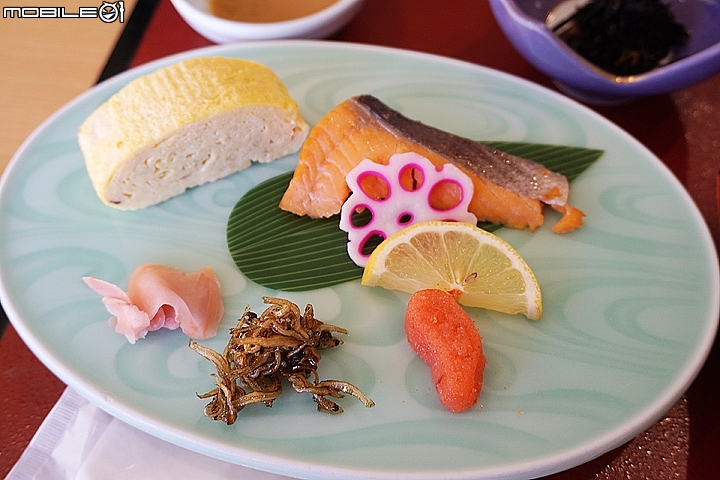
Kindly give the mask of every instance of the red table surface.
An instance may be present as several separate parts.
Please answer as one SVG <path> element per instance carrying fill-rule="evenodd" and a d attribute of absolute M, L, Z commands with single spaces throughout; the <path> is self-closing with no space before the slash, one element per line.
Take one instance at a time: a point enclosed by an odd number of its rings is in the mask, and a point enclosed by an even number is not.
<path fill-rule="evenodd" d="M 367 0 L 361 11 L 344 29 L 329 40 L 388 46 L 442 55 L 501 70 L 552 88 L 552 81 L 529 64 L 515 51 L 495 22 L 486 1 L 468 0 Z M 625 479 L 644 478 L 705 479 L 718 478 L 720 467 L 720 350 L 717 340 L 707 361 L 692 385 L 667 414 L 633 440 L 583 465 L 548 477 L 552 479 Z M 705 218 L 717 245 L 720 234 L 718 225 L 717 174 L 720 167 L 720 74 L 703 82 L 672 94 L 640 99 L 624 105 L 593 108 L 630 133 L 662 160 L 684 184 Z M 6 476 L 66 386 L 43 366 L 24 344 L 10 325 L 0 341 L 0 418 L 3 434 L 0 438 L 0 474 Z M 160 0 L 132 61 L 133 67 L 167 55 L 213 44 L 192 30 L 178 15 L 168 0 Z"/>

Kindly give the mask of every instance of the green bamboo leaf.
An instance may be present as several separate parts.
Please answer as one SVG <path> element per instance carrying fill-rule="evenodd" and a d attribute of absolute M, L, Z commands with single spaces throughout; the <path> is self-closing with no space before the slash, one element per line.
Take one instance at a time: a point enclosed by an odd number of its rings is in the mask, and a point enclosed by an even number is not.
<path fill-rule="evenodd" d="M 269 179 L 253 188 L 236 204 L 229 217 L 227 227 L 227 241 L 230 254 L 238 268 L 248 279 L 268 288 L 287 291 L 304 291 L 331 286 L 361 278 L 363 270 L 352 262 L 346 253 L 347 234 L 339 229 L 339 215 L 326 219 L 312 219 L 308 217 L 301 217 L 279 209 L 278 205 L 292 177 L 292 171 Z M 517 142 L 483 142 L 487 145 L 507 153 L 530 159 L 566 176 L 570 182 L 593 164 L 602 154 L 602 150 L 584 148 Z M 477 225 L 489 231 L 495 231 L 503 227 L 483 222 Z"/>

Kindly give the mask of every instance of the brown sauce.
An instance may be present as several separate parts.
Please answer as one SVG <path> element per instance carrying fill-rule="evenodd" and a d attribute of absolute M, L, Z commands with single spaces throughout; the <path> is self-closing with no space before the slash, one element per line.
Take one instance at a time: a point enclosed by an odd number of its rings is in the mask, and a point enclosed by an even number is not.
<path fill-rule="evenodd" d="M 255 23 L 266 23 L 290 20 L 306 16 L 322 10 L 337 2 L 339 0 L 209 0 L 210 11 L 214 16 L 236 21 Z"/>

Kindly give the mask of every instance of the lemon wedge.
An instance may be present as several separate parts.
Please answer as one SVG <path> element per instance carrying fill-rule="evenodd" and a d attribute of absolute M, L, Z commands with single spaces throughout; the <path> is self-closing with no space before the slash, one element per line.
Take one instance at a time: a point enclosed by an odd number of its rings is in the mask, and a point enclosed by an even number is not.
<path fill-rule="evenodd" d="M 497 236 L 468 223 L 429 221 L 417 223 L 385 239 L 371 254 L 365 267 L 362 284 L 413 293 L 423 289 L 439 289 L 451 293 L 459 303 L 466 306 L 483 308 L 511 314 L 523 314 L 530 319 L 539 320 L 542 313 L 541 291 L 535 276 L 525 261 L 512 246 Z"/>

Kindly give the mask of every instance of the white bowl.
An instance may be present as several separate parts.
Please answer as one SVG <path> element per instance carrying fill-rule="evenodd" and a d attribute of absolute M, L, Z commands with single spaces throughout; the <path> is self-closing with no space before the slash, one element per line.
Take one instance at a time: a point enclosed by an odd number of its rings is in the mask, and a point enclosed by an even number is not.
<path fill-rule="evenodd" d="M 254 23 L 233 21 L 210 15 L 207 0 L 171 0 L 172 4 L 184 20 L 195 30 L 204 37 L 216 43 L 224 44 L 240 41 L 291 38 L 304 38 L 311 39 L 322 38 L 332 35 L 345 25 L 360 9 L 365 0 L 340 0 L 319 12 L 292 20 L 268 23 Z"/>

